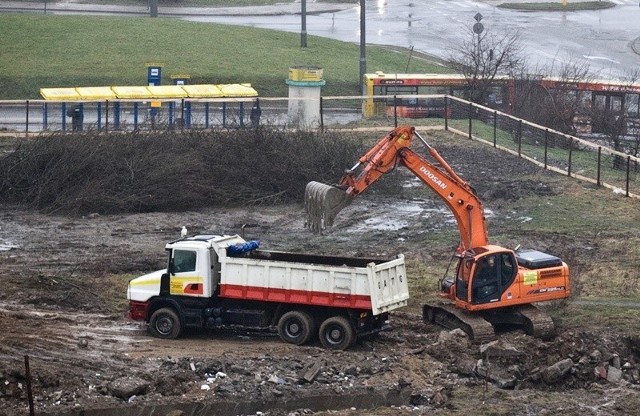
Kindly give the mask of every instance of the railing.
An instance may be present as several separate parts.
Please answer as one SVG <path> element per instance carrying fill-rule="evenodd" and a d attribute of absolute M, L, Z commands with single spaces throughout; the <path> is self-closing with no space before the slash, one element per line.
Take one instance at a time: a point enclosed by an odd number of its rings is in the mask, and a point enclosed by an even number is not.
<path fill-rule="evenodd" d="M 605 139 L 589 140 L 568 135 L 459 98 L 445 95 L 417 95 L 413 96 L 380 96 L 372 97 L 377 109 L 375 116 L 366 120 L 362 118 L 363 97 L 322 97 L 312 108 L 315 113 L 302 120 L 296 111 L 291 112 L 291 102 L 299 99 L 259 97 L 260 113 L 256 113 L 256 99 L 161 100 L 160 104 L 127 100 L 63 103 L 40 100 L 14 101 L 0 101 L 0 131 L 10 135 L 34 135 L 42 132 L 84 130 L 108 131 L 117 130 L 123 131 L 165 129 L 249 128 L 257 124 L 290 128 L 369 128 L 385 129 L 391 125 L 410 124 L 420 128 L 444 129 L 471 139 L 483 142 L 527 160 L 549 170 L 605 187 L 628 197 L 640 198 L 640 158 L 608 147 Z M 82 119 L 74 121 L 73 110 L 81 105 Z M 629 145 L 629 153 L 634 153 Z"/>

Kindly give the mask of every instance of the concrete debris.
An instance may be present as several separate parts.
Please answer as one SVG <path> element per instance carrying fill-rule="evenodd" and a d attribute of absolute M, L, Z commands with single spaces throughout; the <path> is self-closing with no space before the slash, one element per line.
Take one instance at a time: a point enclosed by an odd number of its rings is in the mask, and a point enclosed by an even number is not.
<path fill-rule="evenodd" d="M 621 381 L 622 377 L 622 370 L 618 368 L 611 366 L 609 366 L 607 373 L 607 381 L 611 383 L 617 383 Z"/>
<path fill-rule="evenodd" d="M 541 376 L 544 382 L 548 384 L 553 384 L 557 382 L 563 378 L 572 368 L 574 364 L 571 359 L 567 358 L 552 365 L 546 368 L 542 371 Z"/>
<path fill-rule="evenodd" d="M 324 360 L 317 360 L 305 369 L 303 374 L 301 378 L 305 381 L 309 383 L 313 382 L 316 378 L 324 365 Z"/>
<path fill-rule="evenodd" d="M 149 387 L 149 382 L 133 376 L 131 377 L 121 377 L 109 383 L 108 387 L 109 393 L 113 396 L 126 400 L 135 395 L 144 395 Z"/>
<path fill-rule="evenodd" d="M 525 354 L 517 349 L 506 340 L 499 339 L 482 345 L 480 347 L 480 352 L 483 357 L 489 357 L 493 358 L 498 357 L 517 357 Z"/>
<path fill-rule="evenodd" d="M 477 361 L 476 372 L 479 376 L 483 377 L 490 381 L 498 387 L 502 389 L 510 389 L 516 386 L 517 379 L 514 375 L 510 374 L 501 366 L 497 364 L 493 364 L 486 360 L 481 359 Z"/>

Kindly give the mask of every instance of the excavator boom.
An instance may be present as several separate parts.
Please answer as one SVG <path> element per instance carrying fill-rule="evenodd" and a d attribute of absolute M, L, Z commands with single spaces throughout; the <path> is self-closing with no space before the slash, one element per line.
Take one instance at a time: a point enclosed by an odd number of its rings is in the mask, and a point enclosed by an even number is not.
<path fill-rule="evenodd" d="M 345 173 L 336 186 L 331 186 L 311 181 L 307 186 L 305 200 L 308 216 L 308 226 L 317 232 L 331 226 L 339 211 L 350 204 L 353 198 L 363 192 L 385 174 L 391 172 L 396 166 L 401 165 L 407 168 L 427 186 L 433 190 L 450 209 L 454 215 L 460 232 L 461 239 L 458 251 L 460 253 L 477 246 L 488 245 L 488 237 L 482 204 L 469 184 L 457 175 L 441 155 L 416 132 L 414 127 L 402 126 L 393 130 L 361 157 L 356 165 Z M 418 137 L 426 146 L 431 157 L 436 162 L 431 162 L 410 148 L 414 136 Z"/>

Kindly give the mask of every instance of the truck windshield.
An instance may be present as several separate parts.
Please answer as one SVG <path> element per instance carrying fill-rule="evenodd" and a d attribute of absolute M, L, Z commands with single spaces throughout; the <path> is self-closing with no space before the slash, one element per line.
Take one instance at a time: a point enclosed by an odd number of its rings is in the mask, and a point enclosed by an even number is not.
<path fill-rule="evenodd" d="M 174 273 L 188 272 L 196 271 L 196 252 L 188 250 L 174 250 L 173 257 L 174 265 Z"/>

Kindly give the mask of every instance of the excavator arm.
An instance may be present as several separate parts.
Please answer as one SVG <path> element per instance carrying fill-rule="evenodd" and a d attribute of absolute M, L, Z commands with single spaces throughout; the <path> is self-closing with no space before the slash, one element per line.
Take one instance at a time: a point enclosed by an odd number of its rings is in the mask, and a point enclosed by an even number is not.
<path fill-rule="evenodd" d="M 363 192 L 385 174 L 390 172 L 400 164 L 408 169 L 437 194 L 450 209 L 456 219 L 461 239 L 457 252 L 461 253 L 474 247 L 488 245 L 488 239 L 485 219 L 482 204 L 469 184 L 457 175 L 436 150 L 432 147 L 411 126 L 401 126 L 390 132 L 365 154 L 352 169 L 348 170 L 338 183 L 338 187 L 344 191 L 343 196 L 334 188 L 314 182 L 306 189 L 313 188 L 313 195 L 307 195 L 308 207 L 312 205 L 320 206 L 324 204 L 326 209 L 333 207 L 331 222 L 340 209 L 347 205 L 356 196 Z M 414 134 L 425 144 L 434 163 L 430 162 L 410 148 Z M 327 205 L 327 199 L 333 200 L 333 204 Z M 315 197 L 318 201 L 310 202 Z M 322 208 L 315 211 L 322 212 Z"/>

